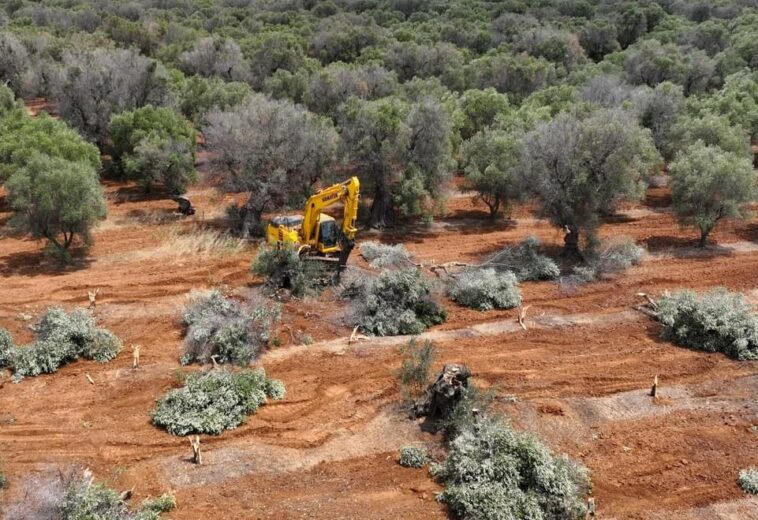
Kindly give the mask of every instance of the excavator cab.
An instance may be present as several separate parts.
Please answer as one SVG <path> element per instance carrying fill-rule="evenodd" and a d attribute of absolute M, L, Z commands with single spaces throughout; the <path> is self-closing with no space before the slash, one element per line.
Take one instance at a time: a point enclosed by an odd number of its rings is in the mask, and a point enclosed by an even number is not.
<path fill-rule="evenodd" d="M 281 215 L 274 218 L 268 224 L 266 234 L 268 244 L 277 247 L 285 245 L 297 248 L 300 255 L 322 259 L 331 259 L 344 266 L 353 247 L 354 238 L 357 231 L 356 226 L 360 185 L 357 177 L 352 177 L 346 181 L 321 190 L 310 197 L 306 203 L 304 215 Z M 341 202 L 344 203 L 343 220 L 339 222 L 331 216 L 322 211 L 328 207 Z"/>

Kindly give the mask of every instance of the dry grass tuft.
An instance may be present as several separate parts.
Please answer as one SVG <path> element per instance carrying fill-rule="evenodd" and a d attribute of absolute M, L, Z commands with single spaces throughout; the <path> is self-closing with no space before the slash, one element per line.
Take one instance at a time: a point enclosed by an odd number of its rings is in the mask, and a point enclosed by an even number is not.
<path fill-rule="evenodd" d="M 232 255 L 242 252 L 246 247 L 246 240 L 232 236 L 225 232 L 217 230 L 204 228 L 184 228 L 180 226 L 174 225 L 158 232 L 161 239 L 161 245 L 155 250 L 155 254 L 164 254 L 168 256 L 199 256 L 203 257 Z"/>

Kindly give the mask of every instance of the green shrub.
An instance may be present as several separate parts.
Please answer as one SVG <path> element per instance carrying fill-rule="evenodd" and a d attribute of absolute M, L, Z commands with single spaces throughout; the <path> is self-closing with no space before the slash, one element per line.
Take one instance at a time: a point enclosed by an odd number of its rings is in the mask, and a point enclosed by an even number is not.
<path fill-rule="evenodd" d="M 602 275 L 622 271 L 638 264 L 641 260 L 645 252 L 644 248 L 636 244 L 633 239 L 626 237 L 619 237 L 601 243 L 598 251 L 590 256 L 590 262 L 597 272 Z"/>
<path fill-rule="evenodd" d="M 739 484 L 743 490 L 747 493 L 752 494 L 758 494 L 758 469 L 750 467 L 752 468 L 744 469 L 740 470 L 738 480 Z"/>
<path fill-rule="evenodd" d="M 353 321 L 366 332 L 382 336 L 409 334 L 419 334 L 431 326 L 444 322 L 447 313 L 433 300 L 430 285 L 417 268 L 403 270 L 382 272 L 375 280 L 370 281 L 363 298 L 355 301 Z"/>
<path fill-rule="evenodd" d="M 508 246 L 492 256 L 484 263 L 484 267 L 492 267 L 500 271 L 510 271 L 514 273 L 518 281 L 531 281 L 556 279 L 560 274 L 560 270 L 555 262 L 550 258 L 537 252 L 540 245 L 539 240 L 533 236 L 527 236 L 520 244 Z"/>
<path fill-rule="evenodd" d="M 417 338 L 412 338 L 405 347 L 400 347 L 400 352 L 403 357 L 399 374 L 399 379 L 403 393 L 407 399 L 416 397 L 422 393 L 426 388 L 429 382 L 429 371 L 433 363 L 436 356 L 436 348 L 433 342 L 426 340 L 421 345 Z"/>
<path fill-rule="evenodd" d="M 8 482 L 7 479 L 2 471 L 0 471 L 0 490 L 4 489 L 7 485 Z"/>
<path fill-rule="evenodd" d="M 68 314 L 60 307 L 51 307 L 45 314 L 36 328 L 37 337 L 35 342 L 27 346 L 15 347 L 11 349 L 10 363 L 14 372 L 14 380 L 18 381 L 27 376 L 35 376 L 45 373 L 53 373 L 60 367 L 81 358 L 104 362 L 111 361 L 122 348 L 121 341 L 108 330 L 97 328 L 92 316 L 83 310 L 76 310 Z"/>
<path fill-rule="evenodd" d="M 5 329 L 0 327 L 0 368 L 8 366 L 11 362 L 12 358 L 12 354 L 15 347 L 11 334 Z"/>
<path fill-rule="evenodd" d="M 632 266 L 639 264 L 645 252 L 644 247 L 637 245 L 630 237 L 620 237 L 604 241 L 592 248 L 586 256 L 585 264 L 574 267 L 569 282 L 588 283 L 627 269 Z"/>
<path fill-rule="evenodd" d="M 168 493 L 158 498 L 145 500 L 137 511 L 130 510 L 121 498 L 120 494 L 102 483 L 95 482 L 90 470 L 75 470 L 57 471 L 31 479 L 26 484 L 26 491 L 18 502 L 10 504 L 5 518 L 9 520 L 41 519 L 80 520 L 159 520 L 162 513 L 167 512 L 175 507 L 175 498 Z"/>
<path fill-rule="evenodd" d="M 664 296 L 658 304 L 657 318 L 664 326 L 663 334 L 664 338 L 680 345 L 709 352 L 722 352 L 730 357 L 742 360 L 758 360 L 758 318 L 751 304 L 740 293 L 732 293 L 723 288 L 718 288 L 698 297 L 693 291 L 683 291 Z"/>
<path fill-rule="evenodd" d="M 280 382 L 272 382 L 266 375 L 263 369 L 232 372 L 225 369 L 219 369 L 204 373 L 196 373 L 188 376 L 183 387 L 170 391 L 159 400 L 153 414 L 153 423 L 166 429 L 169 433 L 180 436 L 196 433 L 203 433 L 217 435 L 228 429 L 234 429 L 245 421 L 248 415 L 255 413 L 260 406 L 266 403 L 267 398 L 281 399 L 285 392 Z"/>
<path fill-rule="evenodd" d="M 470 384 L 463 389 L 460 400 L 437 421 L 436 428 L 443 431 L 446 439 L 453 439 L 462 431 L 473 426 L 479 417 L 487 413 L 490 408 L 495 397 L 495 392 L 492 390 L 483 390 L 473 384 Z"/>
<path fill-rule="evenodd" d="M 452 300 L 464 306 L 479 310 L 506 309 L 518 306 L 521 302 L 521 297 L 516 277 L 511 271 L 498 272 L 493 268 L 478 269 L 468 269 L 460 274 L 450 284 L 448 292 Z"/>
<path fill-rule="evenodd" d="M 457 518 L 491 520 L 531 519 L 538 520 L 573 520 L 583 518 L 586 513 L 584 502 L 587 480 L 586 471 L 565 457 L 557 457 L 533 437 L 516 432 L 500 419 L 485 415 L 475 424 L 467 426 L 451 442 L 449 455 L 445 462 L 433 468 L 434 473 L 446 486 L 439 498 L 450 507 Z"/>
<path fill-rule="evenodd" d="M 247 304 L 223 296 L 219 291 L 215 290 L 205 294 L 192 296 L 189 304 L 183 314 L 183 322 L 186 327 L 183 355 L 181 359 L 182 365 L 194 362 L 209 363 L 215 355 L 217 363 L 230 363 L 243 366 L 248 364 L 258 356 L 262 348 L 268 346 L 273 326 L 280 319 L 280 308 L 261 302 L 256 305 Z"/>
<path fill-rule="evenodd" d="M 421 468 L 430 460 L 425 450 L 422 448 L 411 446 L 401 447 L 399 459 L 399 464 L 404 467 L 415 468 Z"/>
<path fill-rule="evenodd" d="M 402 268 L 406 268 L 412 265 L 411 256 L 403 244 L 392 245 L 384 244 L 373 241 L 361 242 L 360 249 L 360 253 L 362 257 L 368 261 L 372 268 L 386 268 L 391 267 Z"/>
<path fill-rule="evenodd" d="M 325 266 L 320 262 L 315 260 L 311 261 L 300 258 L 296 250 L 288 247 L 275 248 L 261 247 L 254 261 L 251 269 L 256 274 L 264 277 L 266 285 L 270 288 L 275 289 L 284 288 L 289 290 L 294 297 L 302 297 L 318 295 L 325 284 L 327 276 Z"/>
<path fill-rule="evenodd" d="M 145 513 L 149 512 L 158 514 L 171 511 L 176 508 L 176 500 L 174 496 L 168 492 L 158 497 L 145 499 L 142 504 L 140 510 Z"/>

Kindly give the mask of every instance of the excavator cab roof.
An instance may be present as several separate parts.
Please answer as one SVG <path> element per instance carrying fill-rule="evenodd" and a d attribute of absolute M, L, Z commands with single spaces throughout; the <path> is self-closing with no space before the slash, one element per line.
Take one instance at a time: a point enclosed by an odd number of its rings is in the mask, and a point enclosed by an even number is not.
<path fill-rule="evenodd" d="M 293 228 L 301 226 L 304 219 L 303 215 L 278 215 L 271 220 L 271 223 L 276 226 L 282 225 L 286 227 Z"/>

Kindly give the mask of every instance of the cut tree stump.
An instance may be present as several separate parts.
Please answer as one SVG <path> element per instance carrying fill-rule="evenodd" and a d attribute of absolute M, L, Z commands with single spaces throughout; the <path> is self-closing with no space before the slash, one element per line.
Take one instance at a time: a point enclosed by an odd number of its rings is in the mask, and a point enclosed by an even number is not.
<path fill-rule="evenodd" d="M 468 380 L 471 375 L 469 370 L 465 365 L 457 364 L 446 364 L 435 380 L 427 389 L 424 395 L 415 402 L 412 408 L 412 417 L 427 417 L 434 420 L 446 417 L 462 397 L 464 391 L 468 386 Z"/>
<path fill-rule="evenodd" d="M 528 306 L 521 307 L 519 313 L 518 322 L 520 326 L 521 326 L 523 330 L 527 330 L 527 328 L 525 324 L 526 314 L 531 305 L 526 305 Z"/>
<path fill-rule="evenodd" d="M 88 290 L 88 295 L 89 305 L 88 309 L 92 310 L 96 309 L 96 298 L 98 294 L 100 289 L 98 288 L 93 289 L 95 290 Z"/>
<path fill-rule="evenodd" d="M 202 465 L 202 456 L 200 444 L 200 437 L 196 435 L 194 438 L 190 438 L 189 440 L 193 453 L 193 457 L 192 462 L 199 465 Z"/>
<path fill-rule="evenodd" d="M 141 345 L 137 344 L 133 344 L 132 346 L 133 360 L 133 370 L 135 370 L 139 368 L 140 361 L 140 357 Z"/>

